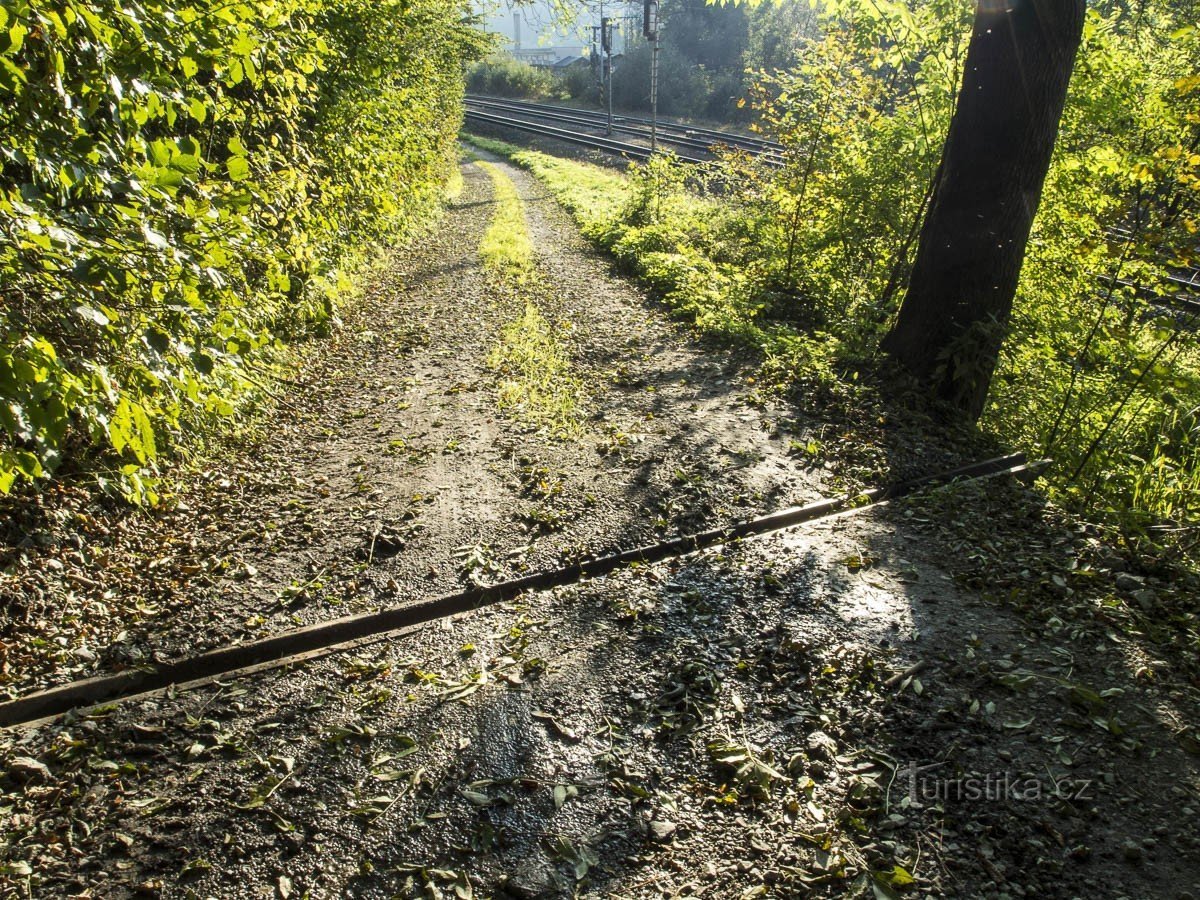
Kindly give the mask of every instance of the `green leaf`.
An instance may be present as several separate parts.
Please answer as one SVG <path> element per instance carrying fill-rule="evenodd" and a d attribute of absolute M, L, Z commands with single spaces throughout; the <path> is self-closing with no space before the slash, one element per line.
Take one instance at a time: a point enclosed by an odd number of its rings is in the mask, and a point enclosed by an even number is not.
<path fill-rule="evenodd" d="M 226 162 L 227 170 L 231 179 L 236 182 L 244 180 L 249 176 L 249 165 L 244 158 L 235 156 L 230 158 Z"/>
<path fill-rule="evenodd" d="M 7 55 L 16 55 L 21 51 L 25 37 L 28 33 L 28 29 L 20 22 L 15 22 L 7 32 L 7 40 L 8 46 L 0 49 Z"/>
<path fill-rule="evenodd" d="M 105 327 L 109 325 L 109 319 L 104 313 L 91 307 L 84 305 L 75 306 L 75 313 L 81 318 L 101 327 Z"/>
<path fill-rule="evenodd" d="M 151 228 L 148 224 L 144 224 L 142 230 L 143 234 L 148 245 L 156 249 L 166 249 L 169 245 L 165 236 Z"/>
<path fill-rule="evenodd" d="M 171 167 L 187 175 L 195 175 L 200 171 L 201 163 L 199 157 L 189 154 L 178 154 L 171 160 Z"/>

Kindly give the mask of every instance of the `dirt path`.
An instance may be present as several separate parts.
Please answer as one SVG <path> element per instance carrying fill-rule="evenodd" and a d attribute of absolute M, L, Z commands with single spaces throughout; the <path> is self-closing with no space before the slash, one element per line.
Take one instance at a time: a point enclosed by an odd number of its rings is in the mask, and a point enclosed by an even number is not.
<path fill-rule="evenodd" d="M 1187 708 L 1137 675 L 1138 657 L 1101 634 L 1069 628 L 1053 636 L 955 586 L 932 554 L 911 543 L 921 506 L 880 509 L 555 591 L 427 628 L 413 638 L 178 696 L 132 703 L 28 734 L 6 746 L 9 884 L 14 896 L 40 896 L 367 897 L 1073 897 L 1186 898 L 1200 889 L 1200 840 L 1186 824 L 1197 810 L 1197 765 L 1172 739 L 1173 723 Z M 1031 500 L 1019 489 L 995 492 L 1008 507 Z M 959 515 L 989 498 L 976 495 L 951 500 Z"/>
<path fill-rule="evenodd" d="M 8 691 L 17 694 L 46 683 L 176 656 L 325 619 L 456 590 L 469 580 L 488 581 L 561 563 L 565 555 L 603 552 L 819 496 L 819 479 L 788 454 L 788 440 L 768 435 L 770 412 L 745 403 L 747 369 L 736 358 L 706 354 L 587 249 L 560 209 L 523 172 L 501 165 L 518 186 L 537 253 L 538 284 L 530 288 L 568 343 L 585 390 L 583 432 L 564 442 L 501 414 L 497 405 L 497 374 L 487 363 L 505 325 L 520 316 L 524 301 L 482 270 L 477 249 L 491 212 L 490 181 L 477 165 L 466 165 L 464 192 L 429 239 L 390 261 L 334 338 L 319 345 L 256 443 L 207 475 L 173 513 L 87 534 L 93 544 L 77 554 L 70 533 L 78 522 L 46 523 L 40 530 L 48 551 L 21 556 L 11 590 L 27 599 L 34 584 L 43 602 L 9 629 Z M 63 643 L 50 653 L 20 654 L 33 640 Z M 101 547 L 103 567 L 87 559 L 93 547 Z"/>
<path fill-rule="evenodd" d="M 1196 699 L 1140 646 L 1114 634 L 1101 618 L 1034 618 L 983 599 L 988 560 L 1003 552 L 1088 559 L 1088 536 L 1040 522 L 1039 496 L 1016 485 L 954 490 L 529 597 L 305 666 L 118 706 L 29 731 L 0 734 L 0 896 L 333 897 L 1200 897 L 1200 840 L 1188 823 L 1200 808 L 1200 767 L 1185 740 Z M 206 646 L 553 564 L 566 554 L 599 551 L 816 497 L 821 478 L 800 468 L 771 424 L 780 413 L 745 403 L 748 373 L 733 359 L 698 348 L 585 248 L 563 215 L 524 174 L 503 167 L 523 198 L 542 277 L 530 291 L 567 345 L 585 390 L 578 438 L 560 441 L 500 411 L 490 354 L 526 300 L 481 270 L 477 248 L 492 211 L 490 181 L 476 165 L 465 166 L 466 189 L 434 236 L 394 261 L 341 331 L 297 372 L 295 388 L 249 453 L 210 474 L 173 514 L 120 528 L 84 511 L 111 533 L 99 549 L 67 540 L 68 523 L 49 517 L 17 568 L 51 600 L 106 606 L 79 642 L 7 676 L 16 690 L 46 681 L 56 657 L 86 671 Z"/>

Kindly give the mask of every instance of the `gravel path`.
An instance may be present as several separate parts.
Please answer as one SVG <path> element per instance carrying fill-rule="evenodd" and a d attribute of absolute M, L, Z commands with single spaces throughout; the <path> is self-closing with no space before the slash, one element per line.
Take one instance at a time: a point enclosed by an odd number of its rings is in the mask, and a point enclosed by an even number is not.
<path fill-rule="evenodd" d="M 20 610 L 36 588 L 39 604 L 9 621 L 5 639 L 13 645 L 0 682 L 13 695 L 46 684 L 181 655 L 306 624 L 460 589 L 463 585 L 561 565 L 564 557 L 622 548 L 818 497 L 821 471 L 806 470 L 771 423 L 772 410 L 746 403 L 751 369 L 735 358 L 703 351 L 586 247 L 564 214 L 525 173 L 498 162 L 519 187 L 537 254 L 538 280 L 529 290 L 568 341 L 586 393 L 584 433 L 564 442 L 503 416 L 496 405 L 497 376 L 486 363 L 504 325 L 520 315 L 525 301 L 481 269 L 477 249 L 491 212 L 490 183 L 478 166 L 464 165 L 465 190 L 433 235 L 382 263 L 380 271 L 332 338 L 313 343 L 279 409 L 260 424 L 261 437 L 203 474 L 173 509 L 147 518 L 82 509 L 75 519 L 29 525 L 44 546 L 17 555 L 15 577 L 0 585 Z M 103 520 L 78 540 L 79 518 Z M 40 638 L 49 647 L 24 654 Z"/>
<path fill-rule="evenodd" d="M 1149 645 L 1117 636 L 1099 615 L 1067 617 L 1067 598 L 1086 589 L 1093 543 L 1046 512 L 1037 493 L 998 483 L 950 490 L 528 597 L 301 666 L 119 705 L 0 737 L 0 896 L 329 897 L 1200 897 L 1200 840 L 1189 825 L 1200 805 L 1200 767 L 1185 737 L 1198 707 Z M 312 346 L 284 403 L 242 454 L 211 470 L 171 513 L 121 519 L 94 505 L 42 520 L 14 570 L 45 595 L 14 634 L 48 620 L 52 602 L 99 604 L 81 653 L 77 639 L 5 674 L 14 692 L 46 682 L 57 659 L 85 672 L 225 642 L 551 565 L 567 554 L 615 548 L 817 497 L 825 473 L 800 469 L 776 423 L 782 411 L 747 403 L 752 371 L 731 357 L 698 347 L 590 251 L 536 184 L 511 168 L 539 254 L 535 299 L 568 340 L 586 394 L 583 435 L 562 442 L 500 414 L 488 354 L 524 301 L 480 271 L 476 247 L 491 212 L 489 179 L 467 164 L 465 191 L 429 240 L 391 260 L 335 337 Z M 1003 606 L 983 596 L 1022 568 L 1037 570 L 1054 555 L 1079 562 L 1079 579 L 1043 585 L 1031 574 L 1030 598 L 1060 598 L 1063 618 Z M 524 514 L 534 505 L 554 513 L 557 529 Z M 988 571 L 1004 555 L 1019 564 Z"/>

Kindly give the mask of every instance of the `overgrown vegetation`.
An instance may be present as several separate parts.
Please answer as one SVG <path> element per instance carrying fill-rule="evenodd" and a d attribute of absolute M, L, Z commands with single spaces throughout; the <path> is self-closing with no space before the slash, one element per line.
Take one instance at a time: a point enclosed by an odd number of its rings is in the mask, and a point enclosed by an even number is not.
<path fill-rule="evenodd" d="M 502 329 L 499 342 L 489 356 L 488 363 L 501 377 L 498 393 L 498 406 L 519 418 L 560 438 L 570 437 L 579 431 L 578 409 L 582 396 L 582 384 L 572 372 L 571 361 L 554 328 L 546 319 L 533 298 L 534 260 L 521 200 L 511 179 L 491 163 L 479 160 L 478 164 L 488 172 L 493 184 L 494 214 L 480 246 L 484 267 L 501 278 L 524 302 L 523 314 Z"/>
<path fill-rule="evenodd" d="M 877 347 L 900 302 L 960 79 L 970 9 L 962 3 L 905 4 L 849 1 L 821 6 L 819 34 L 804 41 L 801 66 L 764 76 L 756 95 L 764 126 L 787 147 L 782 169 L 734 156 L 685 178 L 664 159 L 634 171 L 619 189 L 612 174 L 601 192 L 624 200 L 596 209 L 573 180 L 594 181 L 602 176 L 513 147 L 508 151 L 575 211 L 586 231 L 701 329 L 759 347 L 777 388 L 846 385 L 845 374 L 878 368 Z M 1002 440 L 1055 461 L 1048 478 L 1056 497 L 1118 525 L 1141 549 L 1193 557 L 1200 544 L 1200 434 L 1200 358 L 1195 339 L 1200 316 L 1172 299 L 1171 275 L 1195 265 L 1200 204 L 1200 82 L 1197 32 L 1180 6 L 1158 5 L 1131 14 L 1118 7 L 1090 9 L 1075 78 L 1018 291 L 1014 320 L 982 424 Z"/>
<path fill-rule="evenodd" d="M 642 168 L 632 168 L 628 174 L 527 149 L 500 141 L 471 135 L 470 143 L 506 156 L 538 178 L 575 218 L 587 236 L 615 256 L 622 266 L 649 286 L 675 310 L 710 338 L 752 346 L 762 350 L 780 391 L 802 374 L 807 381 L 829 384 L 836 380 L 831 366 L 837 355 L 838 339 L 828 331 L 799 329 L 764 312 L 769 296 L 756 289 L 757 281 L 742 207 L 717 198 L 699 196 L 685 187 L 683 173 L 667 155 L 655 159 Z"/>
<path fill-rule="evenodd" d="M 628 196 L 628 181 L 623 175 L 612 170 L 538 152 L 525 150 L 515 145 L 498 140 L 475 135 L 465 135 L 469 144 L 510 159 L 531 172 L 549 188 L 559 202 L 563 204 L 588 231 L 590 236 L 591 230 L 613 220 L 619 213 Z"/>
<path fill-rule="evenodd" d="M 521 317 L 503 328 L 500 341 L 488 359 L 489 365 L 502 375 L 498 398 L 501 408 L 534 425 L 545 428 L 556 437 L 566 438 L 579 433 L 579 407 L 582 396 L 582 382 L 573 374 L 570 358 L 536 304 L 529 300 Z"/>
<path fill-rule="evenodd" d="M 480 52 L 485 39 L 469 28 L 458 0 L 331 4 L 318 0 L 283 0 L 267 3 L 134 3 L 19 0 L 0 9 L 0 283 L 0 494 L 69 465 L 96 464 L 133 499 L 154 501 L 157 460 L 234 409 L 267 361 L 267 349 L 334 316 L 337 295 L 372 240 L 408 236 L 431 217 L 451 165 L 460 112 L 462 61 Z"/>
<path fill-rule="evenodd" d="M 493 217 L 481 243 L 480 252 L 485 268 L 491 271 L 511 278 L 519 282 L 528 277 L 533 265 L 532 249 L 524 219 L 522 203 L 511 180 L 489 162 L 480 161 L 476 163 L 489 174 L 493 185 Z"/>
<path fill-rule="evenodd" d="M 492 55 L 471 65 L 468 70 L 466 84 L 470 92 L 503 97 L 540 98 L 552 97 L 561 93 L 557 79 L 548 71 L 536 68 L 525 62 L 505 55 Z"/>

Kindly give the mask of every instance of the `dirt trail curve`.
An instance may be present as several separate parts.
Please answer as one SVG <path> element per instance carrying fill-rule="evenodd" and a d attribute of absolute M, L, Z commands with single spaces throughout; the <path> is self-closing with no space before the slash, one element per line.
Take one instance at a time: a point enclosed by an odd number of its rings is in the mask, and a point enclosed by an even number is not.
<path fill-rule="evenodd" d="M 1177 739 L 1196 712 L 1192 695 L 1156 681 L 1157 663 L 1101 625 L 1032 621 L 956 584 L 946 567 L 985 541 L 1018 556 L 1034 540 L 1058 554 L 1083 554 L 1087 536 L 1032 531 L 1041 513 L 1038 495 L 1014 484 L 953 490 L 530 596 L 306 665 L 137 701 L 24 731 L 0 733 L 0 896 L 327 897 L 789 897 L 1200 897 L 1200 839 L 1188 825 L 1200 807 L 1200 768 Z M 262 441 L 205 480 L 174 513 L 113 532 L 83 579 L 122 578 L 99 586 L 83 643 L 66 641 L 56 660 L 86 673 L 371 608 L 392 594 L 417 598 L 555 563 L 563 554 L 630 546 L 659 534 L 813 499 L 822 473 L 799 469 L 769 411 L 743 401 L 747 373 L 731 358 L 702 351 L 586 249 L 564 216 L 524 174 L 503 165 L 518 187 L 539 255 L 537 300 L 568 341 L 587 395 L 582 436 L 557 441 L 497 412 L 495 374 L 486 359 L 522 302 L 481 270 L 477 248 L 494 206 L 486 174 L 466 164 L 464 192 L 428 241 L 394 259 L 338 333 L 304 366 Z M 34 546 L 72 574 L 76 549 L 50 525 Z M 10 689 L 25 690 L 52 678 L 49 665 L 7 669 Z M 50 614 L 30 602 L 27 629 Z M 129 588 L 138 596 L 123 608 L 114 592 Z M 52 597 L 53 580 L 43 570 L 38 590 Z"/>

